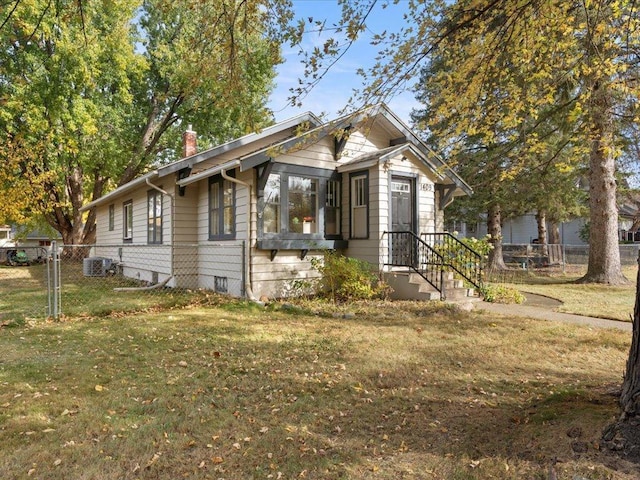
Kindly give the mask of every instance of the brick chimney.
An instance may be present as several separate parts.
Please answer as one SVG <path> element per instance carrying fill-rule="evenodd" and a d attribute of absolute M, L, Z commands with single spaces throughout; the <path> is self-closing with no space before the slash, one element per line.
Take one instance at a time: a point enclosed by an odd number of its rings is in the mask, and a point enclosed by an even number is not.
<path fill-rule="evenodd" d="M 192 125 L 189 125 L 187 130 L 183 134 L 182 138 L 183 142 L 183 158 L 191 156 L 197 153 L 197 136 L 196 132 L 192 130 Z"/>

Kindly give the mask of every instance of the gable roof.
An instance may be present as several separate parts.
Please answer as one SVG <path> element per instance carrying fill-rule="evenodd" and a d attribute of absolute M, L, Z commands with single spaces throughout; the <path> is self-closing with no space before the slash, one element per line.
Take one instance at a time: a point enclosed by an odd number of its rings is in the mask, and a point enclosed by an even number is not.
<path fill-rule="evenodd" d="M 153 170 L 121 186 L 101 197 L 81 207 L 80 212 L 87 211 L 96 206 L 104 204 L 115 198 L 125 194 L 154 179 L 178 172 L 184 169 L 189 169 L 196 165 L 255 142 L 265 141 L 268 137 L 282 135 L 285 139 L 296 135 L 295 129 L 301 125 L 307 124 L 316 127 L 322 123 L 317 116 L 310 112 L 306 112 L 264 129 L 259 132 L 252 133 L 184 158 Z M 211 175 L 216 174 L 212 171 Z"/>
<path fill-rule="evenodd" d="M 267 128 L 260 132 L 249 134 L 158 168 L 118 188 L 106 195 L 82 207 L 81 211 L 85 211 L 109 201 L 155 179 L 180 172 L 187 172 L 187 176 L 176 181 L 179 186 L 188 185 L 231 168 L 239 168 L 241 172 L 272 161 L 274 157 L 311 143 L 315 143 L 329 135 L 333 135 L 337 138 L 349 131 L 371 128 L 375 125 L 385 130 L 392 140 L 393 145 L 342 163 L 338 167 L 338 171 L 348 171 L 356 165 L 362 167 L 369 162 L 379 162 L 403 152 L 409 151 L 438 176 L 441 182 L 454 186 L 459 193 L 470 195 L 472 191 L 471 187 L 453 170 L 384 104 L 366 108 L 323 124 L 316 116 L 309 112 L 296 116 Z M 304 132 L 299 131 L 301 126 L 305 127 Z"/>

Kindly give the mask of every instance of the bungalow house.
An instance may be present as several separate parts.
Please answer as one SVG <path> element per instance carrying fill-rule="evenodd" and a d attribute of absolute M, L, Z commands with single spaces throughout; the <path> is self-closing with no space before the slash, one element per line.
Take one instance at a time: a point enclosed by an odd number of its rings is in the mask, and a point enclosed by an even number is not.
<path fill-rule="evenodd" d="M 383 272 L 398 264 L 398 249 L 407 248 L 407 241 L 388 232 L 410 232 L 413 246 L 425 243 L 418 235 L 443 231 L 443 208 L 456 197 L 471 194 L 471 189 L 393 113 L 383 104 L 324 124 L 311 113 L 303 114 L 265 129 L 200 152 L 196 148 L 195 131 L 184 132 L 183 159 L 149 172 L 85 206 L 83 210 L 96 209 L 97 237 L 92 255 L 113 260 L 123 275 L 149 282 L 189 288 L 205 288 L 253 298 L 287 296 L 294 284 L 317 276 L 309 261 L 326 249 L 336 249 L 348 256 L 367 261 Z M 415 263 L 415 252 L 403 253 Z"/>

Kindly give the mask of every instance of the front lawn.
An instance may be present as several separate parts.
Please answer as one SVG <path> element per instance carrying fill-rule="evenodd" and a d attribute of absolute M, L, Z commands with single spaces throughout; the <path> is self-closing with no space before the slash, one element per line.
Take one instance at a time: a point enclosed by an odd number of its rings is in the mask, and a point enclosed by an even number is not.
<path fill-rule="evenodd" d="M 600 431 L 619 414 L 614 391 L 620 382 L 629 346 L 629 334 L 516 318 L 504 318 L 481 312 L 463 313 L 447 305 L 405 302 L 356 304 L 341 308 L 320 304 L 294 305 L 278 304 L 264 309 L 234 300 L 216 305 L 59 322 L 28 321 L 25 325 L 0 328 L 0 448 L 0 478 L 73 479 L 77 478 L 132 479 L 224 478 L 229 479 L 402 479 L 546 479 L 554 457 L 559 479 L 588 478 L 637 479 L 636 471 L 615 470 L 623 465 L 600 449 Z"/>
<path fill-rule="evenodd" d="M 556 310 L 562 312 L 571 313 L 599 318 L 605 318 L 626 321 L 631 321 L 635 302 L 635 284 L 637 272 L 637 267 L 624 267 L 623 272 L 630 281 L 629 285 L 619 286 L 611 286 L 599 284 L 580 284 L 575 282 L 585 273 L 585 269 L 575 269 L 564 272 L 550 270 L 528 271 L 510 271 L 498 273 L 491 276 L 489 282 L 516 289 L 522 292 L 538 294 L 553 298 L 564 302 Z"/>

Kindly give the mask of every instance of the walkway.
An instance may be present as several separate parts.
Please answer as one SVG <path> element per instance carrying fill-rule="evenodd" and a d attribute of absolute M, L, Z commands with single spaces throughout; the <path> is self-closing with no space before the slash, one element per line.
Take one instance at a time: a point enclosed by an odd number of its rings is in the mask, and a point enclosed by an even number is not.
<path fill-rule="evenodd" d="M 475 303 L 474 307 L 478 309 L 510 316 L 518 316 L 530 318 L 564 322 L 601 328 L 614 328 L 631 332 L 632 330 L 632 323 L 615 320 L 596 318 L 554 311 L 553 308 L 557 306 L 560 302 L 535 295 L 526 293 L 527 301 L 525 304 L 503 304 L 491 303 L 482 301 Z"/>

